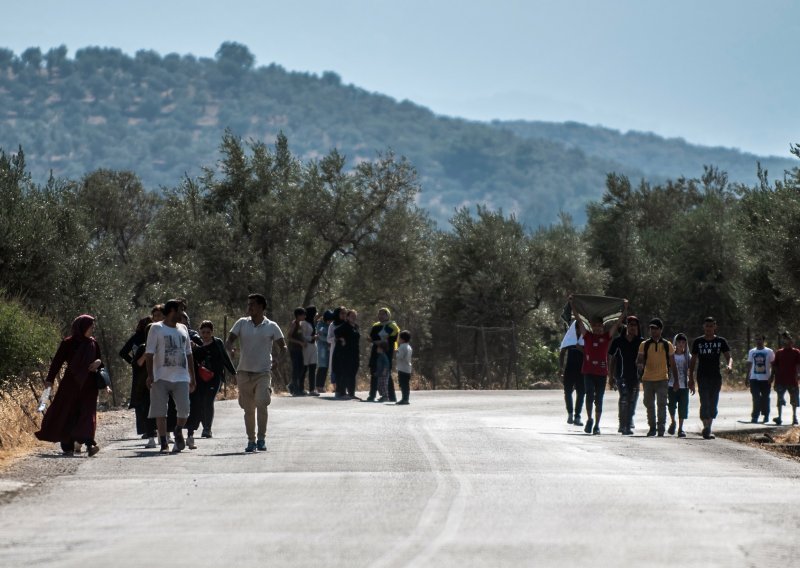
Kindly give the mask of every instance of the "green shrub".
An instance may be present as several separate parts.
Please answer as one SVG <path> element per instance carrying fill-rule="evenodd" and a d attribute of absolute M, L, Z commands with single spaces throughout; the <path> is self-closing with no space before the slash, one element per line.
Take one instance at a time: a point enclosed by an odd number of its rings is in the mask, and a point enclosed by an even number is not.
<path fill-rule="evenodd" d="M 520 349 L 520 367 L 521 375 L 527 379 L 520 381 L 521 388 L 525 388 L 523 383 L 531 383 L 542 380 L 552 380 L 556 377 L 558 370 L 558 349 L 552 349 L 546 345 L 537 341 L 532 341 L 531 343 L 522 345 Z"/>
<path fill-rule="evenodd" d="M 25 308 L 19 301 L 5 298 L 0 292 L 0 388 L 8 388 L 20 378 L 30 372 L 48 365 L 60 341 L 60 334 L 56 325 L 51 321 Z"/>

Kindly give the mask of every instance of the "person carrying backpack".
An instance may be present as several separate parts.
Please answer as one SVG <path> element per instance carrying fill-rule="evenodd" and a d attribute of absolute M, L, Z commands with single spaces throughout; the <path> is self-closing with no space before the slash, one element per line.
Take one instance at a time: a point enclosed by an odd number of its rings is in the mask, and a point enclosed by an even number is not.
<path fill-rule="evenodd" d="M 649 427 L 648 437 L 658 436 L 663 437 L 665 433 L 665 426 L 667 410 L 668 386 L 671 371 L 675 369 L 674 349 L 673 345 L 662 337 L 663 323 L 659 318 L 653 318 L 649 324 L 650 337 L 640 345 L 637 365 L 642 374 L 643 400 L 646 408 Z"/>

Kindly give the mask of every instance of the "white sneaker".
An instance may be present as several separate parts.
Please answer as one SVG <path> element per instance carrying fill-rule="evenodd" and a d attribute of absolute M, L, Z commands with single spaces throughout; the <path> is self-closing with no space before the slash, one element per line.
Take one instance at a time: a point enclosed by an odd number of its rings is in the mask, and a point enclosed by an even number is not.
<path fill-rule="evenodd" d="M 156 442 L 154 437 L 150 437 L 147 443 L 144 447 L 148 449 L 151 449 L 156 448 Z"/>

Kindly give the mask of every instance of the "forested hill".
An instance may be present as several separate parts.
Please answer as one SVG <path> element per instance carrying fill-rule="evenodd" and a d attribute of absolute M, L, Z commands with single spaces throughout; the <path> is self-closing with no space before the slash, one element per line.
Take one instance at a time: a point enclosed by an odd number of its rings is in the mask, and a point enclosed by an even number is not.
<path fill-rule="evenodd" d="M 684 177 L 696 177 L 704 165 L 712 165 L 728 173 L 731 180 L 752 184 L 757 162 L 767 171 L 772 179 L 781 179 L 785 170 L 790 170 L 798 165 L 796 160 L 774 157 L 762 157 L 728 148 L 693 145 L 680 138 L 664 138 L 651 133 L 631 131 L 624 133 L 612 129 L 573 122 L 558 123 L 535 121 L 493 121 L 496 127 L 508 130 L 525 139 L 539 139 L 558 142 L 569 148 L 579 148 L 588 155 L 612 161 L 622 165 L 639 169 L 650 179 Z M 789 152 L 790 141 L 787 141 L 787 156 Z"/>
<path fill-rule="evenodd" d="M 645 134 L 646 144 L 612 131 L 576 125 L 548 125 L 541 123 L 482 123 L 438 116 L 421 106 L 343 84 L 335 73 L 312 74 L 287 71 L 276 64 L 258 67 L 247 47 L 234 43 L 224 43 L 214 59 L 141 51 L 132 57 L 115 48 L 84 47 L 69 58 L 66 46 L 43 53 L 32 47 L 19 54 L 0 48 L 0 148 L 11 151 L 24 147 L 28 169 L 42 182 L 51 170 L 58 176 L 77 178 L 97 167 L 134 170 L 148 186 L 176 186 L 185 174 L 196 175 L 217 162 L 219 144 L 226 127 L 241 136 L 271 143 L 281 130 L 287 135 L 293 152 L 305 158 L 320 156 L 337 147 L 354 164 L 389 148 L 408 157 L 419 170 L 423 189 L 419 202 L 440 222 L 449 218 L 456 207 L 484 203 L 516 214 L 529 226 L 552 223 L 562 209 L 581 224 L 585 218 L 584 205 L 602 195 L 606 174 L 612 170 L 635 177 L 654 174 L 658 177 L 700 176 L 704 162 L 729 170 L 733 180 L 755 183 L 756 157 L 725 149 L 704 149 L 669 140 Z M 794 165 L 790 160 L 767 160 L 773 176 Z"/>

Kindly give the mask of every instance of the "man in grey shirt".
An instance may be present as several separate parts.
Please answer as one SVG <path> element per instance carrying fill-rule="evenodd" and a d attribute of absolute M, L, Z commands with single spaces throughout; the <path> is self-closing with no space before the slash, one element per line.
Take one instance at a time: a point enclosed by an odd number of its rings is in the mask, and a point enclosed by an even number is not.
<path fill-rule="evenodd" d="M 233 384 L 238 385 L 238 403 L 244 411 L 244 419 L 248 443 L 245 449 L 248 453 L 267 450 L 265 439 L 268 419 L 268 406 L 271 401 L 271 370 L 277 365 L 277 359 L 272 357 L 273 342 L 277 343 L 283 355 L 287 348 L 280 326 L 265 317 L 266 301 L 263 295 L 251 293 L 248 297 L 247 310 L 248 316 L 238 319 L 231 329 L 225 345 L 233 355 L 233 344 L 238 339 L 240 347 L 237 373 L 233 378 Z"/>

